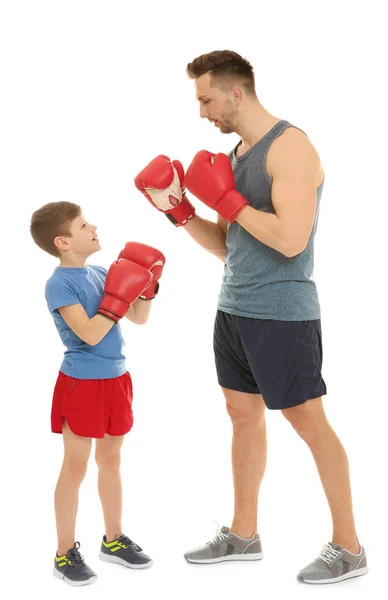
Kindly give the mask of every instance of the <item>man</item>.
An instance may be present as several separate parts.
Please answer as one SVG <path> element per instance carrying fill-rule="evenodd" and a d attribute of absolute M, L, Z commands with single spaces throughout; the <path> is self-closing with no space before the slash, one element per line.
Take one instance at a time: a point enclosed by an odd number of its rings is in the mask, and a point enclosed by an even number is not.
<path fill-rule="evenodd" d="M 360 546 L 354 524 L 348 462 L 344 448 L 328 422 L 322 404 L 322 396 L 326 394 L 326 385 L 321 375 L 322 349 L 319 299 L 313 278 L 313 253 L 324 175 L 318 154 L 306 135 L 293 125 L 270 114 L 260 103 L 256 96 L 253 69 L 250 63 L 232 51 L 215 51 L 197 58 L 187 66 L 187 74 L 194 80 L 202 118 L 206 118 L 224 133 L 237 133 L 241 139 L 229 156 L 202 151 L 197 154 L 184 177 L 182 165 L 164 156 L 157 157 L 136 177 L 135 184 L 159 211 L 163 211 L 176 226 L 182 226 L 202 246 L 225 262 L 214 332 L 214 348 L 217 372 L 233 427 L 232 457 L 236 511 L 231 526 L 221 528 L 213 541 L 186 553 L 188 562 L 209 563 L 232 559 L 253 560 L 262 558 L 261 540 L 257 532 L 257 513 L 258 493 L 266 465 L 266 441 L 265 408 L 281 411 L 312 452 L 330 508 L 333 522 L 332 542 L 325 544 L 319 557 L 298 573 L 298 580 L 307 583 L 330 583 L 368 573 L 365 549 Z M 217 224 L 200 218 L 185 195 L 185 187 L 217 213 Z"/>

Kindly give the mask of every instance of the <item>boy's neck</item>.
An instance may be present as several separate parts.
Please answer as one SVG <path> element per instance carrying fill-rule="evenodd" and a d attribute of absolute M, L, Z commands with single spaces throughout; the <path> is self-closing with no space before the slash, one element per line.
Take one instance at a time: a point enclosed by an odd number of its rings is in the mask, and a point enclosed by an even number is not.
<path fill-rule="evenodd" d="M 59 266 L 61 267 L 74 268 L 84 268 L 87 266 L 85 257 L 67 257 L 65 258 L 61 258 L 60 261 Z"/>

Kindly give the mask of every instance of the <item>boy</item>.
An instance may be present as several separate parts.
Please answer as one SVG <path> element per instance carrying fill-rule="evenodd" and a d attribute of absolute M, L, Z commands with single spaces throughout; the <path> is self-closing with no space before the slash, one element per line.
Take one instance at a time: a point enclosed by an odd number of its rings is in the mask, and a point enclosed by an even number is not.
<path fill-rule="evenodd" d="M 136 543 L 122 533 L 121 519 L 122 507 L 122 490 L 120 472 L 120 453 L 125 434 L 129 432 L 133 423 L 131 378 L 125 367 L 125 358 L 122 351 L 124 341 L 118 321 L 124 316 L 137 324 L 145 324 L 148 318 L 151 302 L 157 293 L 165 259 L 161 252 L 143 244 L 128 242 L 108 271 L 102 267 L 86 264 L 87 258 L 99 250 L 100 246 L 95 226 L 86 222 L 79 205 L 62 201 L 46 204 L 32 214 L 30 230 L 34 242 L 45 251 L 59 259 L 59 265 L 47 281 L 45 293 L 47 304 L 66 350 L 54 390 L 51 415 L 51 425 L 53 433 L 63 433 L 64 459 L 55 492 L 55 508 L 58 542 L 58 547 L 54 563 L 54 575 L 73 586 L 93 583 L 98 577 L 85 562 L 79 551 L 80 542 L 75 542 L 75 525 L 78 501 L 78 490 L 85 475 L 93 438 L 96 438 L 96 461 L 98 465 L 98 489 L 104 515 L 105 529 L 99 556 L 103 560 L 134 568 L 149 567 L 153 562 Z"/>

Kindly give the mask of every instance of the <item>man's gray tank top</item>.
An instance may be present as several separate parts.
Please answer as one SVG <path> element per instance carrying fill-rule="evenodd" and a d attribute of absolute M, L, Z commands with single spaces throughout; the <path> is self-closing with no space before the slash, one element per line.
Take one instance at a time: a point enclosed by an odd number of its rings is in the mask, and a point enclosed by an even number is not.
<path fill-rule="evenodd" d="M 237 223 L 229 224 L 226 239 L 226 258 L 221 289 L 218 302 L 218 309 L 230 314 L 252 318 L 288 321 L 296 321 L 320 319 L 320 307 L 316 286 L 313 280 L 314 254 L 314 238 L 318 221 L 321 194 L 323 187 L 323 181 L 317 189 L 316 209 L 313 226 L 306 248 L 299 255 L 289 258 L 259 241 Z M 249 202 L 252 207 L 263 212 L 276 214 L 271 199 L 272 182 L 266 167 L 266 157 L 272 142 L 289 127 L 295 127 L 287 121 L 281 120 L 265 135 L 241 157 L 236 157 L 236 146 L 229 156 L 233 167 L 236 188 Z"/>

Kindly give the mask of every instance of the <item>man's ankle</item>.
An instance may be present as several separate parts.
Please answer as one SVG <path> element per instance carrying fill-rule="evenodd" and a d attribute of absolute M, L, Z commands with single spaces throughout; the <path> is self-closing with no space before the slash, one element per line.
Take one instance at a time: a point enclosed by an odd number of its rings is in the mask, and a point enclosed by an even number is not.
<path fill-rule="evenodd" d="M 251 525 L 246 526 L 248 525 L 246 523 L 242 524 L 237 523 L 233 523 L 230 529 L 230 533 L 231 533 L 243 539 L 250 539 L 254 536 L 257 531 L 257 524 Z"/>
<path fill-rule="evenodd" d="M 341 536 L 333 536 L 332 543 L 340 545 L 342 549 L 343 549 L 353 554 L 359 554 L 361 551 L 361 546 L 358 541 L 359 540 L 351 540 L 344 538 L 339 537 Z"/>

